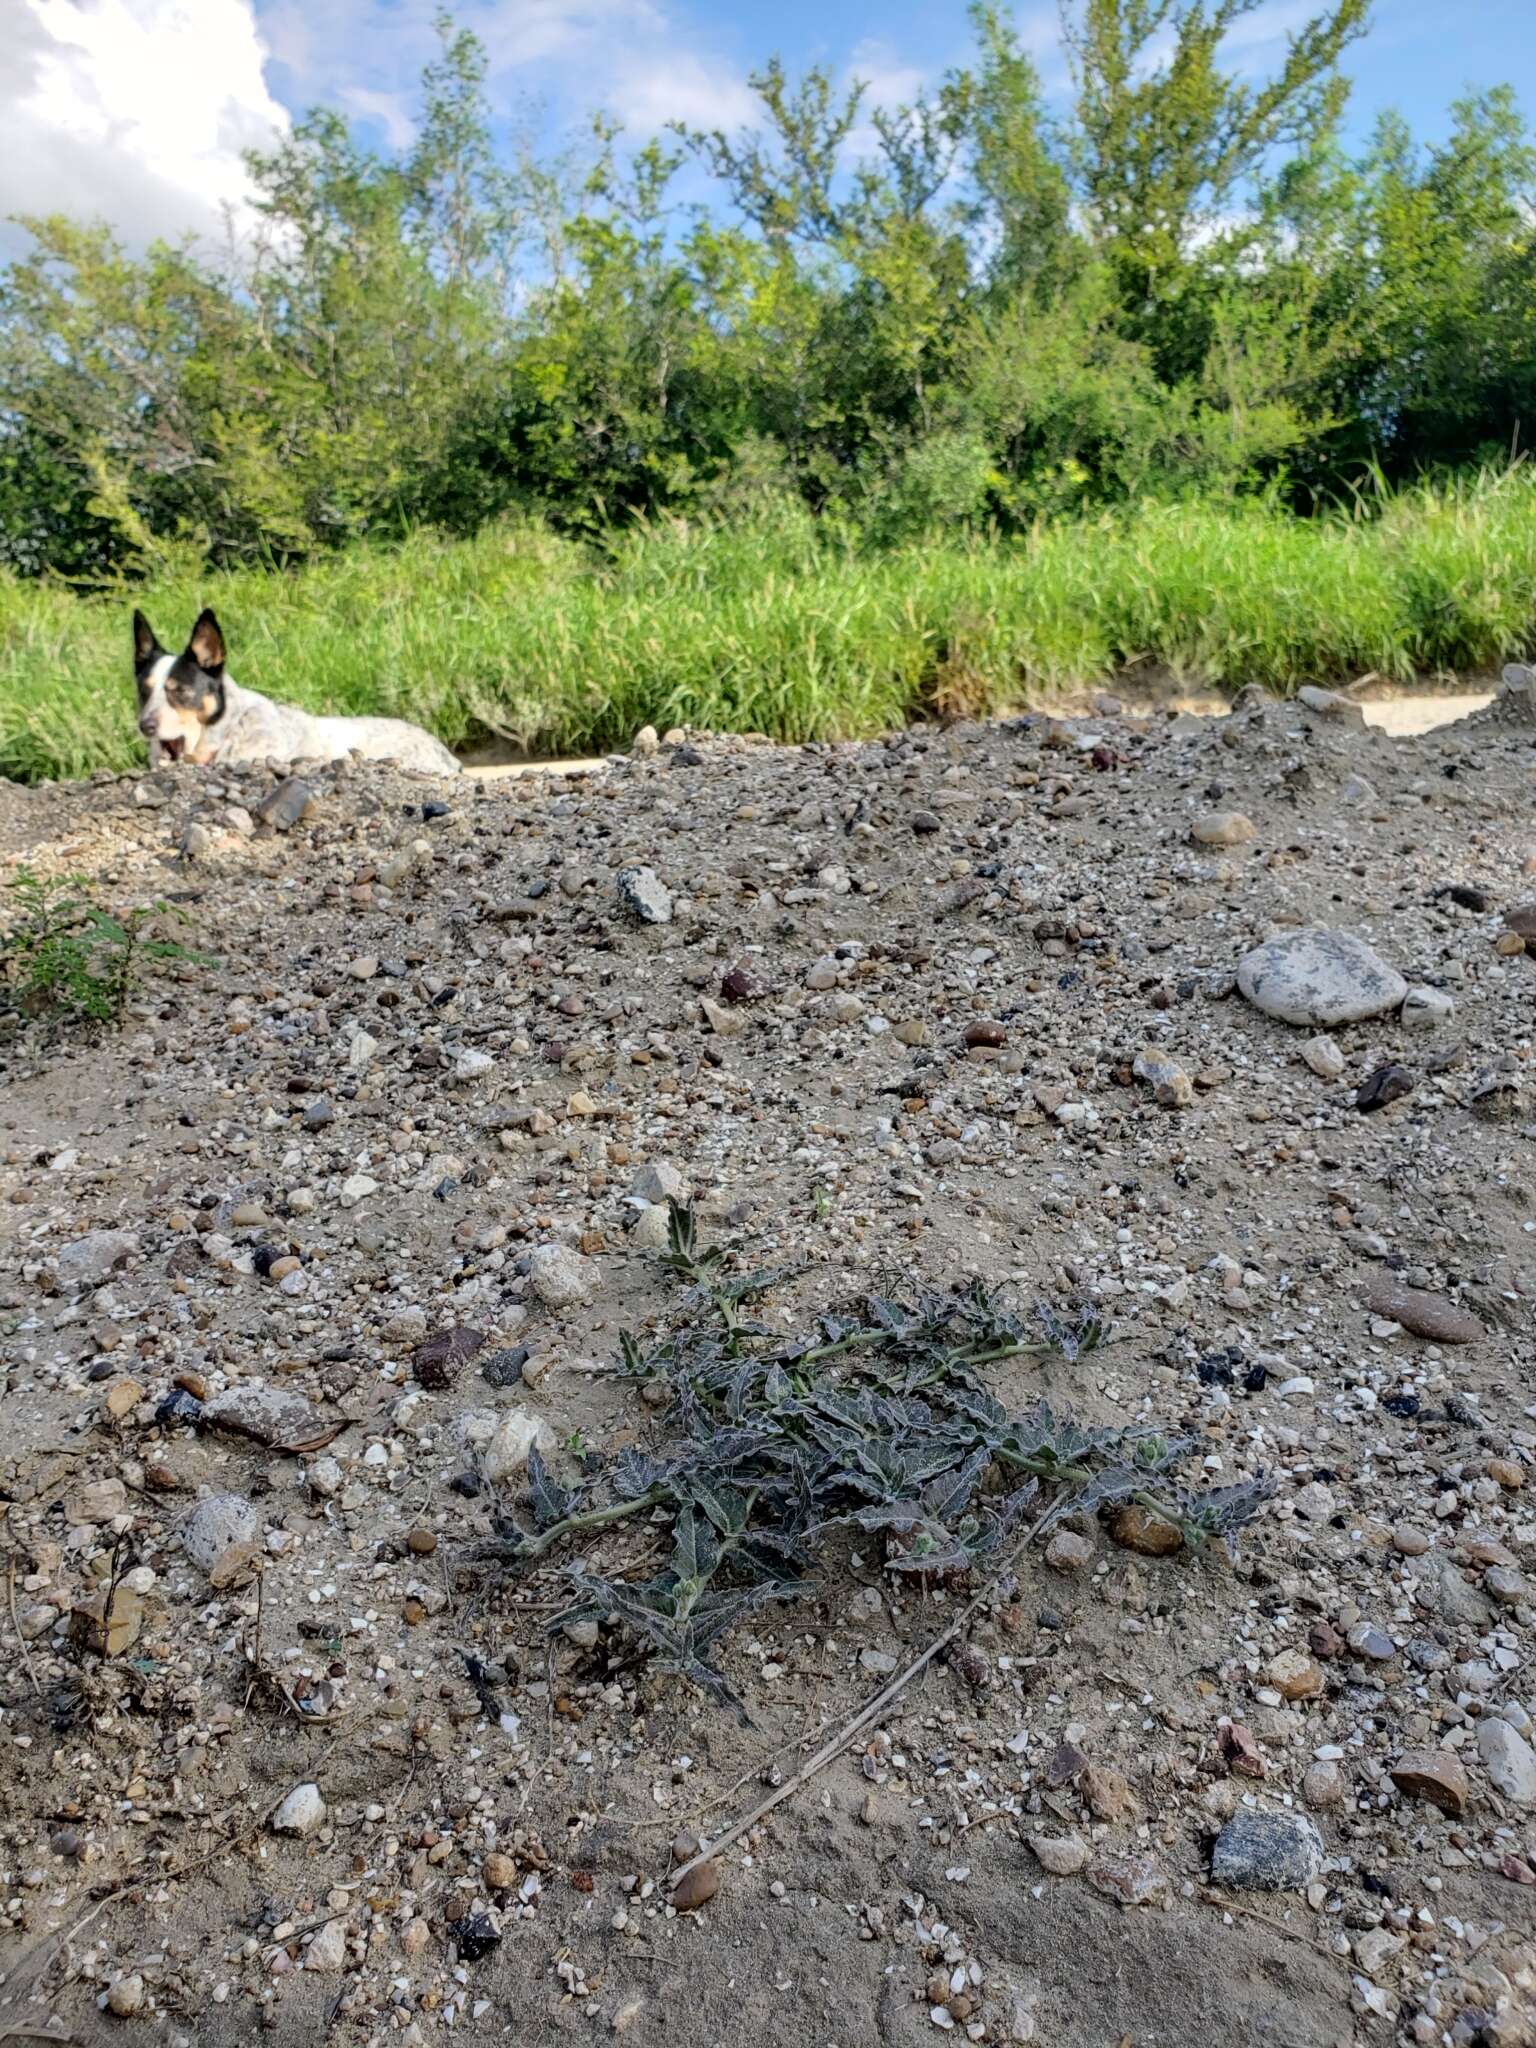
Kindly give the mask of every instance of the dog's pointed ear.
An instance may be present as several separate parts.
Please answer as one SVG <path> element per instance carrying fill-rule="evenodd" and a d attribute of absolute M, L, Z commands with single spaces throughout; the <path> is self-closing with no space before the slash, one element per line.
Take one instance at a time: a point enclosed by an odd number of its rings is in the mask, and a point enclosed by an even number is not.
<path fill-rule="evenodd" d="M 222 672 L 226 659 L 226 650 L 223 636 L 214 612 L 210 609 L 204 609 L 195 623 L 189 640 L 187 652 L 200 668 L 208 673 L 216 675 Z"/>
<path fill-rule="evenodd" d="M 133 614 L 134 658 L 136 668 L 145 666 L 162 650 L 152 627 L 142 611 L 135 609 Z"/>

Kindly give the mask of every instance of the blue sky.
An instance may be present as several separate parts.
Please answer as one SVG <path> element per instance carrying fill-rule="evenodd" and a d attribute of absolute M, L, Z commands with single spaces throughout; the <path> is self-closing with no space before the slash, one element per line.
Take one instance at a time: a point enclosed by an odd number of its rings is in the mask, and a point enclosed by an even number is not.
<path fill-rule="evenodd" d="M 61 210 L 108 219 L 134 244 L 152 235 L 215 232 L 246 191 L 240 152 L 277 134 L 293 114 L 319 101 L 342 108 L 380 142 L 409 140 L 414 80 L 431 49 L 437 0 L 0 0 L 6 55 L 0 67 L 0 214 Z M 884 102 L 907 99 L 967 53 L 966 9 L 955 0 L 664 0 L 460 0 L 455 11 L 489 46 L 497 104 L 546 137 L 575 136 L 599 104 L 644 134 L 672 119 L 731 127 L 752 114 L 746 73 L 775 51 L 795 70 L 818 61 L 843 80 L 861 75 Z M 1444 133 L 1448 102 L 1464 90 L 1509 81 L 1525 87 L 1527 114 L 1536 119 L 1536 0 L 1377 0 L 1373 30 L 1351 53 L 1350 137 L 1362 141 L 1381 109 L 1399 107 L 1422 138 Z M 1317 0 L 1263 0 L 1232 38 L 1233 61 L 1259 76 L 1283 54 L 1285 36 L 1315 11 Z M 1065 88 L 1055 0 L 1021 0 L 1015 18 L 1051 94 Z M 0 228 L 0 254 L 18 242 Z"/>
<path fill-rule="evenodd" d="M 713 93 L 730 112 L 746 72 L 774 51 L 796 69 L 819 62 L 840 75 L 867 75 L 882 96 L 906 92 L 964 58 L 970 43 L 964 5 L 902 0 L 737 0 L 713 7 L 639 0 L 460 0 L 459 17 L 477 28 L 502 58 L 497 79 L 504 94 L 530 93 L 570 120 L 595 96 L 615 100 L 636 117 L 674 97 L 689 114 L 704 118 Z M 1536 80 L 1536 0 L 1376 0 L 1373 28 L 1347 62 L 1353 84 L 1350 129 L 1362 137 L 1383 108 L 1399 107 L 1422 136 L 1443 133 L 1448 101 L 1469 87 Z M 358 85 L 363 71 L 376 92 L 407 92 L 433 0 L 339 0 L 317 7 L 302 0 L 256 0 L 257 16 L 274 54 L 267 73 L 277 97 L 292 109 Z M 1283 51 L 1285 34 L 1317 11 L 1317 0 L 1266 0 L 1238 30 L 1239 61 L 1259 71 Z M 1064 86 L 1055 0 L 1028 0 L 1014 12 L 1026 44 L 1035 53 L 1048 86 Z M 309 66 L 283 61 L 307 46 L 318 60 Z M 314 29 L 315 16 L 331 18 L 332 35 Z"/>

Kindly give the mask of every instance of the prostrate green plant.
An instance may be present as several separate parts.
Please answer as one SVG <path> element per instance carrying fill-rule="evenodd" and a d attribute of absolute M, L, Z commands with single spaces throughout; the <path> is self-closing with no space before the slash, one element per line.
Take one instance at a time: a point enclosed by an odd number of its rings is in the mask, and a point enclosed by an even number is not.
<path fill-rule="evenodd" d="M 1069 1515 L 1134 1501 L 1177 1528 L 1192 1552 L 1218 1537 L 1230 1545 L 1272 1491 L 1264 1474 L 1213 1492 L 1183 1491 L 1168 1476 L 1192 1444 L 1139 1428 L 1086 1428 L 1042 1401 L 1014 1416 L 983 1385 L 981 1371 L 1008 1358 L 1057 1354 L 1072 1362 L 1105 1339 L 1095 1315 L 1062 1316 L 1042 1303 L 1029 1320 L 998 1302 L 979 1282 L 962 1292 L 871 1295 L 850 1312 L 824 1316 L 814 1332 L 793 1342 L 743 1316 L 742 1305 L 786 1278 L 786 1269 L 730 1271 L 733 1256 L 718 1246 L 700 1249 L 693 1211 L 671 1204 L 671 1243 L 659 1262 L 689 1282 L 681 1316 L 665 1340 L 648 1348 L 626 1332 L 616 1372 L 663 1395 L 673 1438 L 656 1454 L 628 1446 L 609 1469 L 568 1488 L 555 1480 L 537 1450 L 530 1455 L 525 1526 L 505 1515 L 481 1555 L 525 1567 L 568 1539 L 650 1512 L 670 1521 L 671 1557 L 664 1571 L 639 1584 L 574 1565 L 567 1572 L 577 1600 L 552 1626 L 616 1617 L 651 1655 L 655 1669 L 683 1676 L 745 1716 L 709 1652 L 735 1623 L 767 1604 L 797 1596 L 828 1537 L 844 1529 L 884 1539 L 886 1569 L 920 1579 L 964 1574 L 997 1553 L 1029 1512 L 1031 1539 Z"/>
<path fill-rule="evenodd" d="M 202 961 L 203 957 L 172 941 L 146 935 L 154 920 L 179 915 L 162 901 L 117 915 L 95 900 L 86 876 L 43 878 L 24 866 L 4 885 L 18 916 L 0 940 L 0 1003 L 31 1014 L 58 1012 L 109 1025 L 119 1022 L 146 963 Z"/>

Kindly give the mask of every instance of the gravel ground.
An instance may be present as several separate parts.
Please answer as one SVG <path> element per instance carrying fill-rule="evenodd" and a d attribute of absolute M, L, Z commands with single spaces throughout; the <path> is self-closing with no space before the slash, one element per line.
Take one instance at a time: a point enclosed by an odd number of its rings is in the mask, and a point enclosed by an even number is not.
<path fill-rule="evenodd" d="M 0 794 L 0 858 L 87 876 L 113 905 L 170 902 L 203 961 L 155 973 L 110 1035 L 32 1019 L 0 1037 L 4 1358 L 0 2038 L 393 2043 L 633 2039 L 704 2048 L 775 2035 L 822 2048 L 964 2039 L 1094 2048 L 1536 2042 L 1535 1356 L 1531 1307 L 1536 724 L 1522 695 L 1412 741 L 1367 729 L 1354 708 L 1315 692 L 1288 706 L 1245 697 L 1228 718 L 1035 718 L 803 751 L 677 735 L 585 776 L 441 785 L 372 767 L 313 772 L 266 823 L 275 775 L 192 771 Z M 997 1368 L 999 1398 L 1190 1432 L 1213 1486 L 1268 1471 L 1276 1490 L 1237 1551 L 1170 1555 L 1121 1519 L 1082 1517 L 977 1582 L 894 1578 L 875 1544 L 830 1546 L 811 1594 L 743 1622 L 722 1652 L 749 1724 L 646 1663 L 619 1627 L 560 1628 L 563 1555 L 517 1575 L 476 1555 L 519 1487 L 513 1447 L 536 1431 L 558 1473 L 626 1444 L 665 1444 L 670 1420 L 609 1371 L 621 1336 L 677 1314 L 654 1198 L 683 1186 L 710 1242 L 806 1266 L 761 1311 L 786 1331 L 878 1284 L 986 1282 L 1030 1304 L 1093 1302 L 1110 1333 L 1099 1350 Z M 817 1775 L 722 1850 L 697 1911 L 677 1911 L 665 1879 L 676 1838 L 717 1838 L 981 1596 L 962 1634 Z M 645 1523 L 588 1536 L 582 1554 L 620 1579 L 655 1567 Z"/>

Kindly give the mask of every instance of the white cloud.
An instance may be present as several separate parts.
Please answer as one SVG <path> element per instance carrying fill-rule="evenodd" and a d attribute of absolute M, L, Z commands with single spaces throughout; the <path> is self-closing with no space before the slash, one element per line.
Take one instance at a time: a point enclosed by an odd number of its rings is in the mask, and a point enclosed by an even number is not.
<path fill-rule="evenodd" d="M 417 132 L 403 94 L 359 86 L 343 86 L 335 96 L 346 110 L 360 121 L 378 124 L 388 148 L 397 151 L 409 149 Z"/>
<path fill-rule="evenodd" d="M 0 86 L 0 215 L 59 212 L 109 222 L 135 244 L 159 236 L 221 232 L 226 207 L 238 212 L 250 195 L 240 152 L 268 142 L 288 124 L 263 75 L 263 52 L 250 0 L 3 0 L 10 40 Z M 13 229 L 5 237 L 13 248 L 20 239 Z"/>
<path fill-rule="evenodd" d="M 877 159 L 881 144 L 871 116 L 879 109 L 890 111 L 913 103 L 931 81 L 923 68 L 904 62 L 882 41 L 868 37 L 856 45 L 840 85 L 845 92 L 856 82 L 864 87 L 859 121 L 844 143 L 841 160 L 846 167 Z"/>
<path fill-rule="evenodd" d="M 664 56 L 647 57 L 621 65 L 603 97 L 605 105 L 640 139 L 662 129 L 668 122 L 679 121 L 694 129 L 729 131 L 755 122 L 761 110 L 744 77 L 732 68 L 687 51 Z"/>

